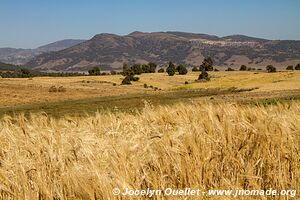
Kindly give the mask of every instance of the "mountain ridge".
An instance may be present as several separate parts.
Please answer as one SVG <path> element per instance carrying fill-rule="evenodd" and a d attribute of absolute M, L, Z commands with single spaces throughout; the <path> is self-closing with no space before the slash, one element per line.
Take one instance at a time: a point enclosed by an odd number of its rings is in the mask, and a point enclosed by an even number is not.
<path fill-rule="evenodd" d="M 0 61 L 13 64 L 20 65 L 24 64 L 34 57 L 43 53 L 62 50 L 73 46 L 82 42 L 86 40 L 72 39 L 63 39 L 65 40 L 61 40 L 32 49 L 18 48 L 12 48 L 8 47 L 0 48 Z"/>
<path fill-rule="evenodd" d="M 140 32 L 136 31 L 126 35 L 120 35 L 109 33 L 104 33 L 98 34 L 90 39 L 72 47 L 59 51 L 47 53 L 37 56 L 25 65 L 35 69 L 46 70 L 71 71 L 85 71 L 94 66 L 100 65 L 103 70 L 120 69 L 125 61 L 127 64 L 140 63 L 155 62 L 160 65 L 164 65 L 169 61 L 190 65 L 200 65 L 202 61 L 205 57 L 212 57 L 216 66 L 237 66 L 243 64 L 253 67 L 264 66 L 268 64 L 279 65 L 295 64 L 300 62 L 300 41 L 294 40 L 271 40 L 240 35 L 232 35 L 223 37 L 219 37 L 214 35 L 180 32 L 173 31 L 165 32 Z"/>

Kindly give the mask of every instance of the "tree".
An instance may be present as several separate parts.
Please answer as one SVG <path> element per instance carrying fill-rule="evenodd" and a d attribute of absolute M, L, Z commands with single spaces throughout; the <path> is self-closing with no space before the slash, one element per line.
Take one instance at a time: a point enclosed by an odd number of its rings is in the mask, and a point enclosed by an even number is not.
<path fill-rule="evenodd" d="M 201 72 L 203 68 L 205 71 L 213 71 L 213 62 L 211 58 L 209 57 L 207 58 L 205 58 L 200 66 L 200 67 Z"/>
<path fill-rule="evenodd" d="M 158 73 L 164 73 L 165 72 L 164 68 L 162 68 L 158 70 Z"/>
<path fill-rule="evenodd" d="M 184 75 L 187 74 L 188 71 L 187 71 L 186 67 L 180 64 L 181 65 L 178 65 L 177 69 L 180 75 Z"/>
<path fill-rule="evenodd" d="M 155 73 L 157 65 L 158 64 L 152 63 L 154 62 L 150 62 L 148 63 L 149 69 L 149 73 Z"/>
<path fill-rule="evenodd" d="M 139 77 L 135 77 L 134 75 L 127 75 L 127 77 L 126 75 L 124 79 L 123 79 L 121 84 L 123 85 L 127 85 L 131 84 L 131 81 L 138 81 L 139 79 Z"/>
<path fill-rule="evenodd" d="M 89 75 L 101 75 L 100 70 L 100 68 L 98 67 L 94 67 L 90 70 L 88 70 Z"/>
<path fill-rule="evenodd" d="M 133 76 L 134 74 L 133 70 L 131 69 L 133 68 L 129 68 L 127 64 L 125 62 L 123 65 L 123 70 L 121 74 L 124 76 Z"/>
<path fill-rule="evenodd" d="M 192 69 L 193 72 L 200 71 L 198 67 L 196 66 L 195 65 Z"/>
<path fill-rule="evenodd" d="M 144 64 L 143 63 L 142 68 L 143 73 L 150 73 L 150 66 L 146 64 Z"/>
<path fill-rule="evenodd" d="M 170 60 L 169 65 L 167 68 L 167 70 L 166 70 L 169 76 L 174 76 L 175 74 L 175 69 L 176 71 L 175 66 Z"/>
<path fill-rule="evenodd" d="M 121 84 L 124 85 L 130 85 L 131 83 L 130 77 L 128 76 L 127 76 L 123 79 Z"/>
<path fill-rule="evenodd" d="M 112 70 L 110 72 L 111 75 L 116 75 L 118 73 L 116 71 Z"/>
<path fill-rule="evenodd" d="M 225 71 L 236 71 L 232 68 L 228 67 Z"/>
<path fill-rule="evenodd" d="M 202 71 L 198 78 L 198 80 L 208 80 L 206 81 L 210 80 L 210 79 L 206 70 L 202 69 Z"/>
<path fill-rule="evenodd" d="M 32 74 L 31 70 L 30 70 L 26 68 L 21 68 L 20 71 L 21 72 L 20 77 L 23 78 L 27 78 L 32 76 Z"/>
<path fill-rule="evenodd" d="M 300 63 L 295 66 L 295 70 L 300 70 Z"/>
<path fill-rule="evenodd" d="M 168 67 L 167 70 L 168 75 L 170 76 L 174 76 L 175 74 L 175 68 L 170 67 L 172 68 Z"/>
<path fill-rule="evenodd" d="M 276 68 L 274 66 L 270 65 L 269 64 L 266 68 L 266 70 L 270 73 L 276 72 Z"/>
<path fill-rule="evenodd" d="M 241 65 L 240 67 L 240 71 L 246 71 L 247 69 L 248 68 L 244 65 Z"/>
<path fill-rule="evenodd" d="M 139 75 L 143 73 L 143 72 L 142 68 L 140 64 L 134 64 L 131 68 L 132 72 L 135 74 Z"/>
<path fill-rule="evenodd" d="M 294 67 L 290 65 L 290 66 L 287 67 L 286 70 L 294 70 Z"/>
<path fill-rule="evenodd" d="M 127 71 L 129 68 L 127 63 L 123 63 L 123 72 Z"/>

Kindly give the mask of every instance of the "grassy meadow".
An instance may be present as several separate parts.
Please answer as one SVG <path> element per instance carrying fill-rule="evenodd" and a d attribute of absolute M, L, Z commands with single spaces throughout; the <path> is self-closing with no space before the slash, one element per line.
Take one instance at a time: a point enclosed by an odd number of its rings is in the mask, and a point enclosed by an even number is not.
<path fill-rule="evenodd" d="M 170 77 L 165 73 L 145 74 L 140 75 L 140 80 L 130 85 L 120 85 L 122 79 L 120 75 L 70 77 L 36 77 L 28 79 L 0 79 L 0 199 L 130 199 L 131 197 L 113 195 L 112 190 L 117 187 L 122 190 L 126 188 L 134 189 L 195 188 L 203 190 L 216 189 L 257 189 L 266 190 L 270 188 L 279 190 L 290 189 L 300 191 L 300 71 L 285 71 L 273 73 L 247 71 L 221 72 L 210 72 L 211 82 L 196 82 L 199 73 L 190 72 L 186 75 Z M 203 195 L 197 199 L 270 199 L 264 196 L 246 197 L 216 197 Z M 48 92 L 51 86 L 64 86 L 65 92 Z M 277 196 L 276 199 L 290 199 L 286 196 Z M 183 196 L 176 199 L 189 199 L 190 197 Z M 162 195 L 153 199 L 166 199 Z M 140 196 L 133 199 L 147 199 Z"/>

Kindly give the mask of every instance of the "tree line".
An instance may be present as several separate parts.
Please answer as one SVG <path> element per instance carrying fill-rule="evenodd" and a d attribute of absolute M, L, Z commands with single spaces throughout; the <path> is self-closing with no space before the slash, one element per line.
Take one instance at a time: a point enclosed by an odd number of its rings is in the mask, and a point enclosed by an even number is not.
<path fill-rule="evenodd" d="M 125 77 L 121 84 L 131 84 L 131 81 L 136 81 L 140 79 L 135 75 L 139 75 L 143 73 L 155 73 L 158 65 L 152 61 L 147 64 L 134 64 L 130 66 L 126 63 L 123 64 L 123 68 L 121 72 L 119 72 L 112 70 L 108 73 L 109 72 L 101 72 L 101 68 L 98 66 L 93 67 L 88 71 L 88 75 L 92 76 L 108 75 L 108 74 L 112 75 L 121 74 Z M 26 78 L 42 76 L 58 77 L 81 76 L 86 76 L 87 74 L 83 73 L 75 72 L 42 72 L 26 68 L 22 68 L 18 66 L 8 66 L 0 66 L 0 77 L 5 78 Z M 202 63 L 199 67 L 195 66 L 192 69 L 193 72 L 201 72 L 199 75 L 198 80 L 209 80 L 208 71 L 219 71 L 218 69 L 213 67 L 213 60 L 209 57 L 204 59 Z M 178 71 L 178 75 L 185 75 L 188 71 L 186 66 L 182 64 L 175 65 L 171 60 L 165 68 L 161 68 L 157 70 L 158 73 L 162 73 L 166 72 L 170 76 L 174 76 Z M 241 65 L 239 69 L 241 71 L 247 71 L 256 70 L 256 68 L 247 67 L 246 65 Z M 300 70 L 300 63 L 294 66 L 290 65 L 286 67 L 286 70 Z M 273 65 L 269 65 L 265 67 L 267 72 L 275 72 L 278 70 Z M 229 67 L 224 71 L 236 71 Z"/>
<path fill-rule="evenodd" d="M 0 77 L 5 78 L 24 78 L 41 77 L 45 76 L 54 77 L 61 77 L 80 76 L 84 76 L 87 74 L 76 72 L 42 72 L 25 68 L 20 68 L 18 69 L 10 70 L 6 70 L 0 71 Z"/>

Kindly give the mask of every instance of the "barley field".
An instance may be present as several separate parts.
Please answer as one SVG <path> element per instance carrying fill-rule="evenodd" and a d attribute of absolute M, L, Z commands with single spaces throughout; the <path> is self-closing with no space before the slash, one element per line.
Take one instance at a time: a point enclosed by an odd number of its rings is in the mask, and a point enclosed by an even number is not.
<path fill-rule="evenodd" d="M 300 101 L 294 101 L 287 104 L 279 104 L 266 106 L 241 105 L 234 103 L 200 103 L 196 102 L 187 104 L 181 103 L 170 106 L 160 106 L 154 107 L 146 102 L 143 110 L 135 114 L 123 113 L 98 113 L 81 118 L 72 117 L 58 118 L 53 118 L 44 114 L 32 114 L 30 118 L 20 115 L 15 117 L 5 116 L 0 122 L 0 199 L 147 199 L 142 196 L 137 197 L 115 196 L 112 192 L 113 188 L 150 189 L 177 188 L 197 188 L 202 190 L 215 189 L 292 189 L 300 191 Z M 262 196 L 234 198 L 230 196 L 224 197 L 202 196 L 195 199 L 266 199 L 271 198 Z M 183 197 L 171 197 L 167 199 L 190 199 L 184 195 Z M 290 199 L 285 196 L 277 196 L 276 199 Z M 154 199 L 166 199 L 162 196 L 155 196 Z"/>

